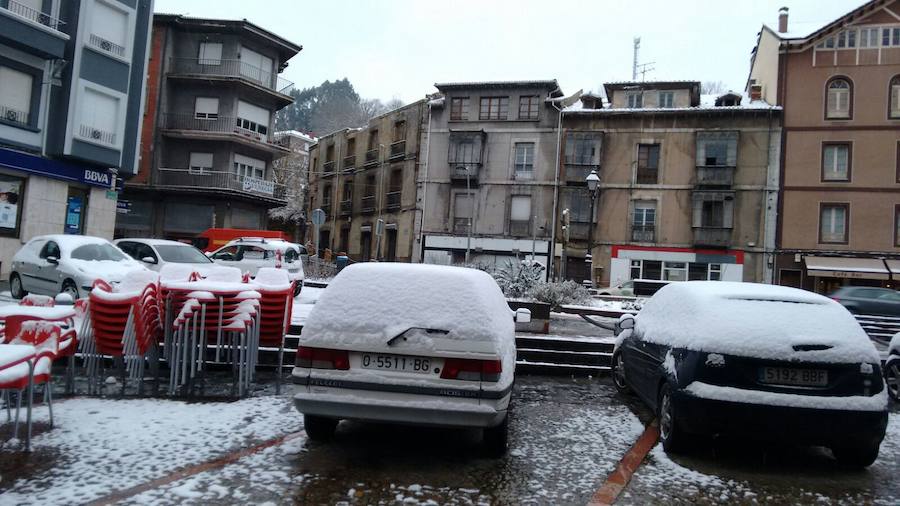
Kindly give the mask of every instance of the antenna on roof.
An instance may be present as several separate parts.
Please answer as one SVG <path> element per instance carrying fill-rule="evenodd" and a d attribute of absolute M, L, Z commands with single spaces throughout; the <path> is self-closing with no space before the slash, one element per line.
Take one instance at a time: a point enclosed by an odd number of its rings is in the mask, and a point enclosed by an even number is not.
<path fill-rule="evenodd" d="M 656 62 L 643 63 L 639 63 L 639 53 L 641 38 L 636 36 L 633 40 L 633 66 L 632 81 L 637 81 L 638 77 L 638 74 L 641 74 L 641 81 L 645 81 L 645 74 L 655 69 L 652 65 Z"/>

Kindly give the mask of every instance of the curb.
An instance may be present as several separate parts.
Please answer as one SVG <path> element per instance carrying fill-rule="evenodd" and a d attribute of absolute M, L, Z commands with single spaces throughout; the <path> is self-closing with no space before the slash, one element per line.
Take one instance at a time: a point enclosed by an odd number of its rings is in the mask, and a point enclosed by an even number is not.
<path fill-rule="evenodd" d="M 613 504 L 629 482 L 635 472 L 640 466 L 644 459 L 657 442 L 659 437 L 659 430 L 656 420 L 653 420 L 646 428 L 634 444 L 619 462 L 616 468 L 607 478 L 603 485 L 593 495 L 587 506 L 607 506 Z"/>

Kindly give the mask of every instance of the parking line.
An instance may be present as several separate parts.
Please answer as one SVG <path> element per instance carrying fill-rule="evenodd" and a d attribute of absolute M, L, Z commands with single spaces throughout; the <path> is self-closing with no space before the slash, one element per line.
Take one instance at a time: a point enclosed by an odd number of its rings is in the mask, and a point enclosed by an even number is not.
<path fill-rule="evenodd" d="M 617 499 L 622 490 L 626 487 L 634 473 L 638 468 L 646 456 L 657 443 L 659 436 L 658 423 L 654 419 L 646 428 L 634 444 L 619 462 L 615 470 L 607 478 L 603 485 L 593 495 L 587 506 L 607 506 L 613 504 Z"/>
<path fill-rule="evenodd" d="M 213 460 L 190 466 L 160 478 L 126 489 L 112 493 L 87 503 L 87 506 L 93 506 L 110 505 L 139 494 L 203 472 L 223 467 L 247 456 L 296 438 L 304 434 L 303 430 L 280 436 L 263 442 L 256 445 L 233 452 Z"/>

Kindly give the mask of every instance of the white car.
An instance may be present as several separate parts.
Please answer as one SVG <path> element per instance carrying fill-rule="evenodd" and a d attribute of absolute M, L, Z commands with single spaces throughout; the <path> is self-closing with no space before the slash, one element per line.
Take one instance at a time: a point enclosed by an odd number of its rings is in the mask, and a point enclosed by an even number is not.
<path fill-rule="evenodd" d="M 885 379 L 889 395 L 896 401 L 900 402 L 900 333 L 896 333 L 893 337 L 889 345 L 888 354 L 884 367 Z"/>
<path fill-rule="evenodd" d="M 202 275 L 205 268 L 215 264 L 203 252 L 191 245 L 176 241 L 144 238 L 127 238 L 115 240 L 114 244 L 127 254 L 136 260 L 141 262 L 149 269 L 157 272 L 165 265 L 169 263 L 188 264 L 196 265 L 197 269 Z"/>
<path fill-rule="evenodd" d="M 33 238 L 22 247 L 14 256 L 10 277 L 10 286 L 13 297 L 21 298 L 30 293 L 52 296 L 62 293 L 67 293 L 74 299 L 88 295 L 94 282 L 99 279 L 115 284 L 119 282 L 132 271 L 146 270 L 140 263 L 131 258 L 107 240 L 98 237 L 71 235 L 47 235 Z"/>
<path fill-rule="evenodd" d="M 634 280 L 630 280 L 618 284 L 596 290 L 598 295 L 619 296 L 634 296 Z"/>
<path fill-rule="evenodd" d="M 299 294 L 304 278 L 304 273 L 299 246 L 284 240 L 245 237 L 231 241 L 208 256 L 217 264 L 239 268 L 243 272 L 247 272 L 254 278 L 260 267 L 279 267 L 287 270 L 289 279 L 296 282 L 295 295 Z"/>
<path fill-rule="evenodd" d="M 303 329 L 292 376 L 298 392 L 294 397 L 295 406 L 304 416 L 305 429 L 310 439 L 329 440 L 341 419 L 348 419 L 433 426 L 483 428 L 485 446 L 493 456 L 504 453 L 507 445 L 508 417 L 516 360 L 514 322 L 531 320 L 527 308 L 512 312 L 492 276 L 474 269 L 419 264 L 361 263 L 346 267 L 325 289 L 312 310 Z"/>

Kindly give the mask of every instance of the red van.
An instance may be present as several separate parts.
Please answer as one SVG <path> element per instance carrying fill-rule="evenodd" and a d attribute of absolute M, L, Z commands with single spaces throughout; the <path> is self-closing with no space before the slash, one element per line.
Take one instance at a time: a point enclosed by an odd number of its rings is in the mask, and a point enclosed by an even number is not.
<path fill-rule="evenodd" d="M 287 241 L 290 240 L 285 233 L 280 231 L 259 230 L 227 228 L 210 228 L 193 239 L 191 244 L 205 252 L 211 252 L 228 243 L 229 241 L 243 237 L 258 237 L 270 239 L 279 239 Z"/>

